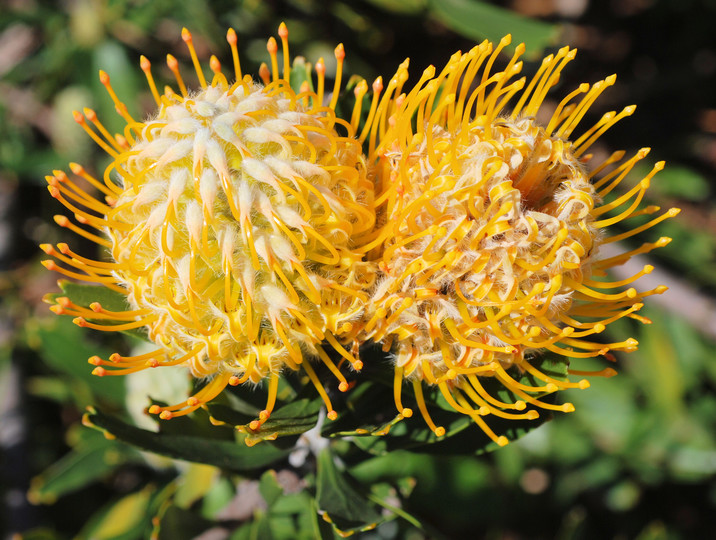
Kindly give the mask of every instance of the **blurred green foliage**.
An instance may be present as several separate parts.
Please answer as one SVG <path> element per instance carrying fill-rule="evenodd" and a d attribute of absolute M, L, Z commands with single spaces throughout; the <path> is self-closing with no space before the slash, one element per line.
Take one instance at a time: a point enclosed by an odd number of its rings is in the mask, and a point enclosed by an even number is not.
<path fill-rule="evenodd" d="M 655 155 L 673 162 L 654 180 L 651 204 L 684 206 L 683 218 L 663 223 L 658 234 L 675 238 L 656 261 L 703 291 L 716 292 L 716 243 L 712 185 L 716 128 L 706 122 L 713 103 L 716 52 L 709 40 L 715 7 L 710 2 L 589 3 L 581 14 L 550 12 L 535 20 L 478 0 L 260 1 L 80 0 L 64 3 L 7 1 L 0 14 L 0 190 L 10 203 L 2 205 L 2 222 L 12 236 L 2 254 L 0 388 L 8 401 L 19 391 L 25 437 L 14 445 L 2 445 L 3 500 L 25 489 L 34 507 L 22 502 L 0 515 L 0 530 L 24 531 L 23 539 L 191 538 L 212 528 L 231 538 L 334 538 L 335 531 L 318 510 L 344 532 L 376 525 L 375 530 L 356 533 L 362 538 L 684 538 L 706 538 L 716 536 L 716 363 L 705 323 L 654 308 L 645 313 L 653 325 L 623 319 L 608 329 L 614 338 L 637 337 L 641 349 L 617 359 L 618 377 L 592 380 L 592 389 L 564 394 L 577 408 L 501 450 L 484 456 L 438 456 L 400 450 L 370 453 L 339 441 L 325 448 L 325 438 L 307 438 L 288 460 L 288 444 L 264 442 L 258 471 L 236 464 L 256 457 L 232 429 L 215 425 L 209 449 L 194 449 L 190 424 L 172 421 L 155 434 L 120 419 L 127 391 L 123 379 L 90 377 L 86 357 L 128 347 L 111 337 L 102 341 L 61 318 L 48 319 L 39 297 L 53 286 L 39 266 L 34 244 L 62 240 L 61 231 L 46 225 L 58 208 L 50 198 L 41 196 L 44 175 L 74 159 L 102 169 L 102 159 L 72 119 L 71 110 L 93 106 L 112 130 L 121 125 L 96 75 L 104 68 L 134 114 L 147 115 L 152 102 L 137 63 L 141 53 L 160 66 L 167 51 L 187 62 L 179 34 L 182 25 L 190 27 L 204 57 L 210 50 L 226 62 L 225 28 L 235 27 L 245 72 L 254 73 L 265 58 L 265 40 L 283 19 L 289 26 L 293 51 L 314 60 L 321 55 L 330 61 L 334 44 L 345 42 L 349 73 L 388 77 L 405 56 L 411 56 L 414 74 L 430 63 L 441 64 L 455 51 L 486 37 L 497 42 L 506 31 L 527 42 L 532 59 L 568 40 L 583 48 L 563 88 L 619 71 L 615 102 L 636 101 L 642 109 L 604 138 L 606 147 L 632 149 L 652 143 Z M 202 464 L 170 460 L 143 453 L 113 436 L 175 458 L 193 459 L 186 448 L 212 457 Z M 311 425 L 317 410 L 310 409 L 306 425 L 273 426 L 293 443 Z M 84 418 L 99 431 L 82 426 L 82 415 L 89 404 L 98 406 Z M 579 369 L 602 369 L 602 363 L 579 361 Z M 222 419 L 221 402 L 210 413 Z"/>

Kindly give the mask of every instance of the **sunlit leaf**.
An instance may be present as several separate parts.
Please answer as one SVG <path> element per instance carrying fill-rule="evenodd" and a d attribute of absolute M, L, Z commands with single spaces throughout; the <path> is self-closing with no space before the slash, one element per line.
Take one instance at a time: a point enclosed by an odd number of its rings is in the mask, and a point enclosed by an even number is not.
<path fill-rule="evenodd" d="M 180 435 L 157 433 L 137 428 L 123 422 L 116 418 L 108 416 L 90 407 L 84 418 L 85 424 L 98 428 L 112 436 L 143 449 L 172 458 L 213 465 L 227 470 L 240 471 L 248 471 L 271 464 L 287 456 L 291 449 L 280 449 L 268 443 L 252 449 L 242 442 L 227 441 Z"/>
<path fill-rule="evenodd" d="M 487 39 L 496 44 L 507 34 L 512 34 L 512 47 L 522 42 L 525 42 L 527 55 L 533 57 L 540 55 L 546 47 L 553 45 L 557 42 L 560 29 L 555 25 L 524 17 L 511 11 L 477 0 L 429 0 L 429 10 L 442 22 L 449 28 L 468 38 L 478 40 Z"/>
<path fill-rule="evenodd" d="M 325 519 L 333 524 L 340 534 L 356 532 L 372 528 L 381 520 L 381 516 L 375 505 L 369 502 L 366 496 L 359 493 L 346 473 L 338 468 L 330 451 L 327 447 L 318 455 L 318 468 L 316 484 L 316 500 L 320 511 Z"/>

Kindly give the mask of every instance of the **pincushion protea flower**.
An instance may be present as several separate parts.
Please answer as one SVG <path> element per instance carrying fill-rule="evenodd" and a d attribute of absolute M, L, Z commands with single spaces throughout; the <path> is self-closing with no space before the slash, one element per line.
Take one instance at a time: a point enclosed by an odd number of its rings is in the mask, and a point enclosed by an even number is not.
<path fill-rule="evenodd" d="M 89 358 L 97 375 L 125 374 L 149 368 L 187 365 L 194 377 L 210 380 L 194 395 L 179 404 L 149 409 L 165 419 L 191 412 L 213 398 L 227 386 L 268 379 L 268 403 L 251 427 L 258 428 L 274 407 L 280 370 L 303 368 L 327 404 L 329 419 L 337 415 L 309 360 L 319 359 L 336 375 L 344 392 L 349 385 L 323 347 L 327 342 L 357 370 L 362 363 L 340 343 L 361 312 L 373 275 L 356 248 L 373 226 L 372 189 L 360 143 L 354 138 L 356 126 L 337 117 L 334 111 L 341 84 L 344 47 L 336 47 L 338 69 L 330 105 L 323 105 L 325 68 L 322 58 L 315 66 L 318 87 L 315 93 L 306 80 L 298 93 L 292 89 L 286 25 L 278 28 L 283 48 L 283 72 L 279 74 L 278 45 L 273 37 L 267 42 L 272 66 L 261 66 L 262 86 L 241 72 L 235 31 L 227 31 L 236 82 L 229 83 L 216 57 L 211 57 L 212 80 L 206 79 L 187 29 L 182 32 L 201 88 L 190 93 L 173 55 L 166 58 L 179 90 L 168 88 L 159 93 L 147 58 L 140 62 L 159 111 L 145 122 L 134 119 L 114 91 L 105 72 L 99 77 L 126 123 L 123 135 L 111 135 L 89 108 L 74 117 L 94 141 L 113 159 L 100 180 L 75 163 L 71 172 L 86 182 L 84 186 L 60 170 L 48 177 L 50 193 L 73 213 L 78 225 L 61 215 L 55 221 L 103 247 L 109 259 L 86 259 L 63 244 L 41 247 L 57 260 L 44 261 L 47 267 L 77 279 L 97 283 L 125 295 L 131 310 L 111 312 L 97 302 L 81 307 L 66 297 L 56 298 L 55 312 L 73 315 L 77 325 L 111 332 L 144 327 L 157 349 L 134 357 Z"/>
<path fill-rule="evenodd" d="M 596 165 L 587 150 L 611 126 L 634 111 L 634 106 L 605 114 L 596 124 L 576 134 L 579 123 L 600 94 L 615 81 L 614 75 L 592 85 L 583 84 L 561 101 L 544 126 L 534 120 L 547 94 L 576 52 L 566 47 L 544 59 L 535 77 L 516 79 L 523 64 L 517 60 L 525 49 L 520 45 L 503 71 L 491 70 L 499 52 L 511 41 L 509 35 L 495 47 L 486 41 L 465 54 L 456 53 L 437 76 L 430 66 L 408 94 L 400 94 L 407 79 L 407 62 L 397 71 L 381 101 L 371 136 L 371 153 L 378 160 L 376 198 L 382 225 L 370 244 L 381 271 L 366 316 L 363 334 L 395 350 L 395 403 L 405 417 L 413 413 L 400 402 L 403 378 L 411 379 L 422 416 L 438 437 L 446 431 L 432 421 L 424 400 L 421 382 L 437 386 L 452 408 L 471 417 L 499 445 L 507 444 L 506 436 L 497 437 L 481 417 L 491 414 L 504 418 L 533 419 L 539 413 L 526 405 L 570 412 L 572 404 L 552 405 L 533 396 L 571 387 L 586 388 L 587 380 L 572 382 L 554 379 L 533 366 L 530 358 L 542 349 L 576 359 L 636 349 L 635 339 L 612 344 L 592 341 L 610 323 L 625 316 L 644 321 L 637 313 L 645 296 L 665 291 L 665 287 L 639 292 L 629 285 L 653 268 L 649 266 L 629 279 L 615 282 L 594 279 L 637 253 L 644 253 L 670 242 L 666 237 L 614 258 L 600 258 L 600 246 L 632 236 L 679 212 L 674 208 L 639 226 L 629 229 L 629 219 L 658 211 L 657 207 L 638 208 L 653 175 L 664 166 L 660 161 L 636 186 L 604 203 L 638 161 L 648 154 L 646 147 L 625 161 L 620 151 Z M 504 403 L 484 389 L 484 377 L 494 378 L 520 398 L 516 403 Z M 539 384 L 531 387 L 515 380 L 526 372 Z M 609 227 L 620 223 L 627 232 L 606 232 Z M 608 368 L 592 375 L 612 375 L 614 371 Z"/>

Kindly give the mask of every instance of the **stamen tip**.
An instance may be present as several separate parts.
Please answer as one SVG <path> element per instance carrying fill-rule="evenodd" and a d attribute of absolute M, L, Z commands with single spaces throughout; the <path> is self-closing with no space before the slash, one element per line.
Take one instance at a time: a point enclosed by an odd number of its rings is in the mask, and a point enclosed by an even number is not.
<path fill-rule="evenodd" d="M 189 30 L 185 27 L 183 27 L 181 33 L 182 40 L 186 43 L 190 43 L 192 40 L 192 36 Z"/>
<path fill-rule="evenodd" d="M 349 387 L 348 383 L 344 381 L 345 382 L 341 382 L 338 387 L 340 392 L 346 392 L 349 388 Z"/>
<path fill-rule="evenodd" d="M 586 389 L 590 387 L 591 385 L 589 381 L 585 379 L 583 379 L 578 382 L 578 387 L 581 389 Z"/>
<path fill-rule="evenodd" d="M 237 43 L 237 36 L 235 31 L 232 27 L 227 30 L 226 38 L 227 42 L 231 45 L 236 45 Z"/>
<path fill-rule="evenodd" d="M 571 403 L 564 403 L 561 408 L 563 412 L 567 413 L 574 412 L 575 410 L 575 408 L 573 404 Z"/>
<path fill-rule="evenodd" d="M 435 428 L 434 432 L 437 437 L 441 437 L 445 435 L 446 431 L 444 427 L 440 426 L 439 426 Z"/>
<path fill-rule="evenodd" d="M 401 414 L 404 418 L 408 418 L 412 417 L 413 413 L 413 410 L 410 408 L 405 407 L 401 412 Z"/>
<path fill-rule="evenodd" d="M 155 404 L 155 405 L 150 406 L 147 411 L 150 414 L 158 414 L 161 412 L 161 408 L 160 406 Z"/>
<path fill-rule="evenodd" d="M 170 411 L 165 410 L 160 413 L 159 418 L 163 420 L 168 420 L 172 419 L 173 415 Z"/>
<path fill-rule="evenodd" d="M 509 442 L 508 438 L 505 436 L 499 436 L 495 442 L 501 447 L 503 447 L 510 443 Z"/>
<path fill-rule="evenodd" d="M 335 48 L 334 52 L 335 56 L 338 61 L 342 61 L 345 57 L 345 51 L 344 47 L 342 43 L 341 43 Z"/>
<path fill-rule="evenodd" d="M 278 29 L 278 33 L 281 38 L 284 39 L 288 38 L 288 30 L 287 26 L 285 22 L 281 22 Z"/>
<path fill-rule="evenodd" d="M 338 415 L 336 411 L 334 410 L 332 410 L 327 413 L 327 418 L 333 421 L 337 419 Z"/>

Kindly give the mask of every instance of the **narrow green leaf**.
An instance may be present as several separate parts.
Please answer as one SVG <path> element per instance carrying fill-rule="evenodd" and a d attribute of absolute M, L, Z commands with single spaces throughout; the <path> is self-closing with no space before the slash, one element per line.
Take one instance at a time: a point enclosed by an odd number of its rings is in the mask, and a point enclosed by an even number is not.
<path fill-rule="evenodd" d="M 546 47 L 553 45 L 557 42 L 560 30 L 559 26 L 527 18 L 500 7 L 476 0 L 428 0 L 429 10 L 450 29 L 468 38 L 479 40 L 487 39 L 496 44 L 507 34 L 512 34 L 512 47 L 524 41 L 526 48 L 526 54 L 533 58 L 540 55 Z"/>
<path fill-rule="evenodd" d="M 281 449 L 267 443 L 258 448 L 250 448 L 242 442 L 227 441 L 181 435 L 172 435 L 152 432 L 137 428 L 89 407 L 83 420 L 85 424 L 99 429 L 123 441 L 143 449 L 173 458 L 213 465 L 224 469 L 242 472 L 266 466 L 286 457 L 291 449 Z"/>
<path fill-rule="evenodd" d="M 358 492 L 349 476 L 346 472 L 339 470 L 329 449 L 325 448 L 318 456 L 317 485 L 316 501 L 324 519 L 332 524 L 340 534 L 355 532 L 372 529 L 381 519 L 381 515 L 374 505 L 367 500 L 367 496 Z"/>
<path fill-rule="evenodd" d="M 249 429 L 249 423 L 256 419 L 256 415 L 249 415 L 231 408 L 226 405 L 218 403 L 209 403 L 208 408 L 212 418 L 216 421 L 225 423 L 234 427 L 246 435 L 246 443 L 252 445 L 265 440 L 274 440 L 279 437 L 299 435 L 313 428 L 317 423 L 322 402 L 320 398 L 310 399 L 305 398 L 296 400 L 276 409 L 257 431 Z"/>
<path fill-rule="evenodd" d="M 131 447 L 108 440 L 99 434 L 90 438 L 86 438 L 71 451 L 38 476 L 33 479 L 28 494 L 28 499 L 35 504 L 53 504 L 56 499 L 106 477 L 119 465 L 131 461 L 142 461 L 140 455 Z"/>
<path fill-rule="evenodd" d="M 78 536 L 79 540 L 128 540 L 132 538 L 140 538 L 148 520 L 146 519 L 151 497 L 155 490 L 154 486 L 148 486 L 144 489 L 126 496 L 111 504 L 100 512 L 88 522 L 86 526 Z"/>

